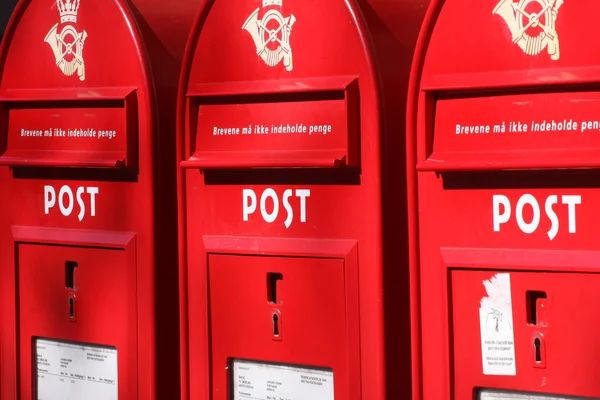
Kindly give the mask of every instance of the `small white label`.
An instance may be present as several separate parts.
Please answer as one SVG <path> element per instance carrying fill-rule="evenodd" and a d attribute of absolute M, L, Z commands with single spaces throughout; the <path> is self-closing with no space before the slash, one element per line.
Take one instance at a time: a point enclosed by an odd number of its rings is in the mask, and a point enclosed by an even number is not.
<path fill-rule="evenodd" d="M 578 399 L 583 400 L 585 399 L 580 397 L 541 395 L 509 392 L 493 391 L 484 390 L 480 392 L 479 400 L 574 400 Z"/>
<path fill-rule="evenodd" d="M 495 274 L 489 281 L 483 281 L 488 297 L 482 297 L 480 304 L 480 326 L 482 353 L 483 375 L 516 375 L 513 322 L 510 280 L 510 274 L 506 273 Z"/>
<path fill-rule="evenodd" d="M 68 343 L 38 339 L 36 343 L 37 369 L 37 400 L 118 400 L 117 361 L 117 350 L 113 348 Z"/>
<path fill-rule="evenodd" d="M 307 400 L 334 400 L 333 372 L 329 371 L 260 363 L 236 360 L 233 364 L 233 400 Z"/>

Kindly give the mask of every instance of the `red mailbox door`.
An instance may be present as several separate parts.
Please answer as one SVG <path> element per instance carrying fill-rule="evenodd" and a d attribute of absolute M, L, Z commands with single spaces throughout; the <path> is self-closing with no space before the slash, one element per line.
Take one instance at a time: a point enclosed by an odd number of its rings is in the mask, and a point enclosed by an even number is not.
<path fill-rule="evenodd" d="M 256 0 L 216 1 L 202 9 L 190 39 L 182 72 L 179 98 L 180 222 L 183 287 L 182 305 L 187 321 L 184 348 L 190 399 L 351 399 L 411 398 L 412 392 L 408 272 L 406 268 L 405 215 L 403 185 L 405 162 L 400 150 L 403 146 L 404 103 L 410 58 L 424 7 L 410 7 L 404 2 L 372 1 Z"/>
<path fill-rule="evenodd" d="M 599 385 L 595 379 L 595 371 L 581 369 L 580 365 L 594 365 L 599 345 L 596 340 L 599 330 L 596 320 L 598 316 L 597 307 L 600 301 L 598 289 L 600 275 L 555 272 L 471 271 L 458 270 L 452 272 L 452 308 L 478 311 L 453 316 L 454 333 L 453 348 L 474 356 L 454 359 L 454 367 L 456 374 L 456 398 L 468 398 L 473 390 L 473 383 L 481 389 L 495 388 L 493 375 L 500 373 L 513 376 L 511 389 L 531 392 L 533 382 L 548 392 L 563 395 L 571 395 L 575 389 L 578 396 L 597 397 Z M 572 292 L 564 288 L 574 288 Z"/>
<path fill-rule="evenodd" d="M 409 188 L 416 192 L 410 199 L 412 266 L 419 274 L 423 399 L 590 399 L 600 397 L 595 353 L 598 346 L 596 314 L 599 282 L 597 204 L 600 193 L 597 185 L 600 150 L 597 110 L 600 100 L 596 88 L 600 58 L 586 47 L 600 38 L 591 26 L 600 6 L 597 2 L 492 0 L 488 1 L 447 0 L 433 2 L 424 25 L 414 61 L 408 128 Z"/>
<path fill-rule="evenodd" d="M 46 393 L 66 385 L 72 386 L 70 390 L 81 396 L 103 398 L 117 398 L 120 390 L 129 393 L 133 392 L 138 368 L 133 360 L 137 359 L 137 333 L 128 321 L 135 319 L 136 303 L 135 292 L 129 289 L 135 286 L 135 260 L 128 254 L 133 250 L 115 250 L 80 247 L 65 249 L 57 246 L 33 244 L 20 244 L 18 251 L 19 294 L 20 312 L 19 316 L 20 342 L 28 344 L 20 347 L 21 372 L 20 379 L 23 396 L 27 398 L 39 398 Z M 106 276 L 110 276 L 113 283 L 109 288 L 106 284 Z M 118 362 L 124 371 L 119 381 Z M 37 396 L 32 393 L 32 381 L 36 382 L 34 392 Z M 95 394 L 89 394 L 90 387 L 94 388 Z M 65 252 L 71 259 L 65 261 Z"/>
<path fill-rule="evenodd" d="M 308 396 L 318 398 L 332 397 L 334 393 L 334 378 L 345 386 L 351 386 L 351 381 L 356 379 L 347 366 L 355 366 L 357 360 L 348 357 L 349 351 L 359 343 L 356 331 L 346 338 L 347 329 L 356 327 L 358 318 L 356 298 L 345 294 L 356 292 L 356 268 L 345 269 L 344 259 L 317 259 L 289 257 L 210 255 L 208 260 L 210 301 L 214 311 L 211 316 L 214 349 L 212 367 L 215 372 L 212 385 L 231 389 L 227 397 L 243 397 L 245 393 L 258 392 L 259 398 L 271 394 L 281 396 Z M 285 365 L 265 363 L 260 360 L 286 359 L 295 360 L 297 365 Z M 283 375 L 279 383 L 273 376 Z M 306 365 L 318 367 L 297 369 Z M 318 280 L 312 279 L 316 275 L 320 276 Z"/>
<path fill-rule="evenodd" d="M 179 1 L 177 8 L 152 0 L 23 0 L 15 9 L 0 48 L 0 257 L 0 399 L 79 399 L 96 400 L 178 398 L 180 390 L 179 355 L 175 137 L 176 92 L 180 62 L 193 17 L 194 1 Z"/>

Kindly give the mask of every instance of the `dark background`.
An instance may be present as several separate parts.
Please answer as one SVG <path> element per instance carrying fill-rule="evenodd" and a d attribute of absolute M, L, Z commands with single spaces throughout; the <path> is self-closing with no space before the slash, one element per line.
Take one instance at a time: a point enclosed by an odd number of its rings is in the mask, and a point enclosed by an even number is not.
<path fill-rule="evenodd" d="M 4 34 L 5 28 L 11 14 L 18 0 L 0 0 L 0 39 Z"/>

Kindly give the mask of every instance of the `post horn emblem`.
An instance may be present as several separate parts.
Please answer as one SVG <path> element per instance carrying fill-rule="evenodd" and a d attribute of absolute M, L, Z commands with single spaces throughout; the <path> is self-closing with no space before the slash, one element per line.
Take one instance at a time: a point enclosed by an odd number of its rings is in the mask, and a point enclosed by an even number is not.
<path fill-rule="evenodd" d="M 83 56 L 83 51 L 84 43 L 87 37 L 87 31 L 79 33 L 73 25 L 77 22 L 78 13 L 80 5 L 80 0 L 56 0 L 57 5 L 60 15 L 60 24 L 66 24 L 58 34 L 58 23 L 53 27 L 47 35 L 44 41 L 49 44 L 55 57 L 56 64 L 65 76 L 71 76 L 76 73 L 81 81 L 85 81 L 85 64 Z"/>
<path fill-rule="evenodd" d="M 557 61 L 560 57 L 559 39 L 556 29 L 556 22 L 558 11 L 564 0 L 519 0 L 518 3 L 511 0 L 501 0 L 492 12 L 502 17 L 508 26 L 512 36 L 512 41 L 520 47 L 525 54 L 532 56 L 538 55 L 546 48 L 551 59 Z"/>
<path fill-rule="evenodd" d="M 258 17 L 261 8 L 257 8 L 243 24 L 242 29 L 246 30 L 251 36 L 255 44 L 258 56 L 270 67 L 276 67 L 281 61 L 288 72 L 293 70 L 293 62 L 292 49 L 290 45 L 290 38 L 292 27 L 296 21 L 295 15 L 284 18 L 279 10 L 271 8 L 271 6 L 282 6 L 282 0 L 263 0 L 263 9 L 267 9 L 261 21 Z M 272 27 L 270 30 L 268 24 Z M 276 22 L 277 26 L 272 22 Z"/>

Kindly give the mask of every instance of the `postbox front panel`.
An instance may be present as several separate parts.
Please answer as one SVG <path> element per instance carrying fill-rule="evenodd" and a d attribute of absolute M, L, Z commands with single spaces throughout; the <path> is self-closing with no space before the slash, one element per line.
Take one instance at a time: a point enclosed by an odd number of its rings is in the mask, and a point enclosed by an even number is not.
<path fill-rule="evenodd" d="M 416 124 L 414 152 L 417 167 L 418 203 L 412 210 L 418 212 L 421 316 L 422 384 L 424 400 L 531 398 L 528 394 L 555 395 L 560 399 L 578 396 L 596 398 L 600 396 L 595 358 L 599 344 L 595 315 L 598 301 L 598 202 L 599 132 L 597 88 L 599 53 L 588 51 L 589 44 L 597 42 L 598 32 L 593 22 L 600 3 L 595 1 L 495 0 L 437 0 L 430 11 L 432 17 L 422 31 L 423 48 L 419 49 L 418 85 L 414 100 L 415 112 L 410 121 Z M 504 394 L 477 394 L 481 390 L 505 390 Z"/>
<path fill-rule="evenodd" d="M 127 250 L 115 250 L 33 244 L 19 244 L 18 248 L 19 318 L 22 399 L 51 399 L 72 400 L 84 398 L 94 400 L 111 400 L 137 398 L 136 378 L 137 374 L 136 300 L 135 267 L 127 262 Z"/>
<path fill-rule="evenodd" d="M 177 6 L 153 0 L 26 0 L 19 2 L 0 48 L 0 222 L 0 398 L 60 400 L 81 399 L 145 399 L 177 397 L 180 389 L 178 307 L 176 172 L 174 135 L 177 85 L 184 47 L 198 2 L 190 0 L 177 1 Z M 19 244 L 15 254 L 15 226 L 34 233 L 25 243 L 51 243 L 55 246 Z M 86 378 L 73 384 L 49 378 L 57 370 Z M 74 264 L 76 289 L 65 290 L 65 269 Z M 96 380 L 117 389 L 108 392 L 100 390 Z M 56 364 L 54 357 L 72 360 L 68 365 Z M 37 377 L 37 369 L 47 369 L 46 378 Z M 38 384 L 41 380 L 52 382 L 51 386 Z M 131 242 L 119 235 L 136 237 Z"/>
<path fill-rule="evenodd" d="M 408 338 L 408 291 L 399 289 L 406 284 L 404 232 L 393 228 L 404 225 L 399 185 L 382 189 L 382 176 L 401 175 L 404 163 L 396 154 L 383 164 L 381 144 L 403 140 L 398 135 L 382 138 L 401 126 L 401 118 L 383 124 L 384 100 L 377 81 L 386 71 L 377 71 L 372 38 L 357 1 L 261 0 L 212 1 L 199 18 L 198 31 L 189 44 L 191 67 L 183 70 L 186 91 L 180 95 L 186 111 L 180 115 L 180 153 L 185 188 L 189 333 L 190 399 L 204 400 L 211 391 L 214 400 L 237 399 L 241 397 L 299 399 L 340 399 L 349 400 L 410 396 L 410 344 Z M 267 297 L 267 274 L 281 273 L 281 304 L 269 304 Z M 331 252 L 331 242 L 353 241 L 361 250 L 347 259 L 345 250 Z M 386 311 L 394 314 L 388 323 L 383 322 Z M 382 243 L 389 229 L 391 246 Z M 390 54 L 386 42 L 380 54 Z M 386 338 L 393 337 L 394 344 L 386 345 Z M 227 256 L 214 253 L 245 254 Z M 383 285 L 396 287 L 385 291 Z M 273 332 L 278 323 L 279 336 Z"/>
<path fill-rule="evenodd" d="M 534 391 L 548 394 L 593 397 L 597 398 L 600 393 L 600 384 L 595 367 L 600 346 L 600 326 L 598 322 L 600 315 L 600 274 L 564 273 L 461 270 L 452 270 L 451 275 L 452 299 L 451 303 L 455 399 L 470 399 L 477 388 L 487 389 L 494 388 L 516 391 Z"/>
<path fill-rule="evenodd" d="M 213 392 L 213 400 L 277 399 L 281 398 L 327 400 L 335 398 L 349 398 L 349 344 L 347 331 L 348 317 L 346 296 L 344 260 L 335 259 L 249 256 L 209 255 L 210 324 L 211 328 Z"/>

